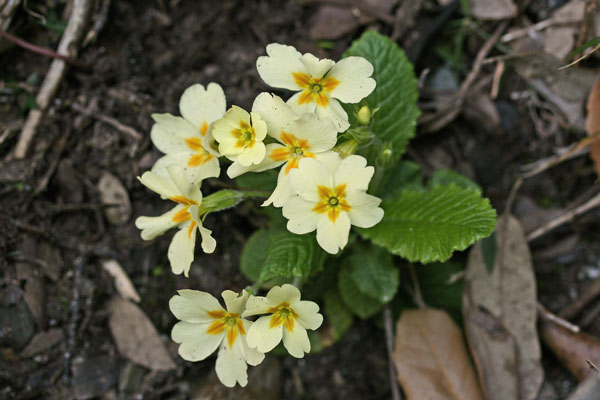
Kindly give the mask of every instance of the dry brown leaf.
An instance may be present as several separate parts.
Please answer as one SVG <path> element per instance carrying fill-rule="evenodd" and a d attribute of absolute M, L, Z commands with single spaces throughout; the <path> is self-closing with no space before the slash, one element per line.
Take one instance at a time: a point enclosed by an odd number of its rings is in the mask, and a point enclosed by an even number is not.
<path fill-rule="evenodd" d="M 118 178 L 108 172 L 104 172 L 101 177 L 97 185 L 102 204 L 107 206 L 104 210 L 104 214 L 109 222 L 114 225 L 123 225 L 129 220 L 132 211 L 128 193 L 124 186 Z"/>
<path fill-rule="evenodd" d="M 128 276 L 119 263 L 116 260 L 113 259 L 109 260 L 105 260 L 101 262 L 103 267 L 114 279 L 115 286 L 120 295 L 124 298 L 132 300 L 138 302 L 141 300 L 139 295 L 133 284 Z"/>
<path fill-rule="evenodd" d="M 483 20 L 501 20 L 516 17 L 518 9 L 513 0 L 470 0 L 470 9 L 471 13 L 475 18 Z"/>
<path fill-rule="evenodd" d="M 585 333 L 576 331 L 572 329 L 566 324 L 559 323 L 560 319 L 544 310 L 540 315 L 539 323 L 540 335 L 544 342 L 552 351 L 567 369 L 580 381 L 597 374 L 594 370 L 590 368 L 586 360 L 588 360 L 596 365 L 600 364 L 600 339 Z"/>
<path fill-rule="evenodd" d="M 517 219 L 509 215 L 499 218 L 496 230 L 497 252 L 492 273 L 488 272 L 483 256 L 481 243 L 474 246 L 469 255 L 463 298 L 463 310 L 467 338 L 472 350 L 482 384 L 489 400 L 535 399 L 543 381 L 543 372 L 540 362 L 541 351 L 536 328 L 537 301 L 536 284 L 531 261 L 531 256 L 523 230 Z"/>
<path fill-rule="evenodd" d="M 512 64 L 518 74 L 543 97 L 558 108 L 570 124 L 583 130 L 585 124 L 584 105 L 588 94 L 597 77 L 597 73 L 577 66 L 561 70 L 558 69 L 565 63 L 552 55 L 543 53 L 515 60 Z"/>
<path fill-rule="evenodd" d="M 587 116 L 585 126 L 588 135 L 592 136 L 600 133 L 600 75 L 599 75 L 588 97 L 587 106 Z M 600 178 L 600 141 L 596 140 L 590 144 L 590 154 L 594 162 L 596 173 Z"/>
<path fill-rule="evenodd" d="M 144 312 L 135 304 L 119 297 L 113 297 L 109 305 L 110 316 L 109 319 L 109 326 L 118 350 L 122 356 L 140 365 L 153 370 L 168 370 L 176 367 L 164 344 L 155 328 Z"/>
<path fill-rule="evenodd" d="M 42 352 L 52 347 L 57 344 L 63 340 L 63 334 L 61 329 L 54 328 L 47 331 L 44 331 L 37 333 L 26 347 L 20 354 L 21 357 L 27 358 Z"/>
<path fill-rule="evenodd" d="M 479 383 L 467 352 L 460 329 L 443 310 L 427 309 L 409 310 L 404 311 L 397 325 L 394 352 L 393 356 L 398 378 L 409 400 L 445 400 L 449 399 L 462 400 L 469 400 L 484 399 Z"/>

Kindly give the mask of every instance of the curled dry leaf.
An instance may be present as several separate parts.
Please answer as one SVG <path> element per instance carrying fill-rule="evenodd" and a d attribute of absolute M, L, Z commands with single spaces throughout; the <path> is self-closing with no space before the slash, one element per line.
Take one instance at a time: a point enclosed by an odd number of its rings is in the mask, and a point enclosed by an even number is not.
<path fill-rule="evenodd" d="M 102 266 L 114 279 L 115 286 L 118 292 L 123 298 L 132 300 L 136 302 L 140 302 L 140 297 L 135 287 L 128 276 L 119 263 L 116 260 L 113 259 L 109 260 L 105 260 L 101 262 Z"/>
<path fill-rule="evenodd" d="M 484 399 L 480 386 L 466 349 L 461 331 L 457 325 L 444 311 L 426 308 L 417 310 L 408 310 L 404 311 L 397 325 L 394 351 L 393 356 L 398 378 L 409 400 L 419 400 L 423 399 L 436 400 L 471 400 Z"/>
<path fill-rule="evenodd" d="M 536 311 L 537 303 L 536 284 L 531 261 L 531 256 L 523 230 L 517 219 L 509 215 L 499 218 L 496 232 L 497 252 L 492 273 L 488 272 L 480 243 L 473 247 L 469 254 L 463 299 L 463 311 L 467 336 L 487 398 L 491 400 L 535 399 L 543 380 L 543 372 L 540 362 L 541 351 L 536 328 Z"/>
<path fill-rule="evenodd" d="M 143 311 L 135 304 L 127 300 L 115 297 L 110 301 L 109 308 L 110 315 L 109 320 L 109 326 L 118 350 L 122 356 L 140 365 L 153 370 L 167 370 L 175 368 L 175 364 L 168 352 L 158 333 L 152 323 Z"/>
<path fill-rule="evenodd" d="M 600 75 L 599 75 L 589 95 L 587 103 L 587 116 L 585 126 L 587 132 L 589 136 L 599 135 L 600 133 Z M 594 162 L 596 173 L 600 178 L 600 135 L 599 140 L 593 141 L 590 145 L 590 154 Z"/>
<path fill-rule="evenodd" d="M 539 328 L 541 338 L 568 370 L 580 381 L 592 376 L 596 376 L 597 372 L 590 368 L 589 362 L 595 365 L 600 365 L 600 339 L 591 335 L 581 332 L 575 329 L 568 323 L 560 323 L 561 319 L 544 310 L 539 315 Z"/>

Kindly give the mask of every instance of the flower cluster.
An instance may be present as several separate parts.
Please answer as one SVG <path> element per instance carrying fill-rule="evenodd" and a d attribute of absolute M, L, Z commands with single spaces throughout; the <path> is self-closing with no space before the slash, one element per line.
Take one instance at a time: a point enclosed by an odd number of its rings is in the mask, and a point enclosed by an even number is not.
<path fill-rule="evenodd" d="M 151 240 L 172 228 L 178 227 L 169 247 L 168 256 L 173 273 L 188 275 L 194 256 L 197 233 L 200 233 L 202 251 L 212 253 L 217 245 L 210 230 L 203 226 L 205 216 L 214 209 L 215 197 L 204 199 L 200 189 L 203 180 L 220 176 L 219 157 L 232 161 L 226 172 L 231 179 L 249 172 L 256 173 L 280 167 L 276 188 L 262 204 L 281 208 L 290 232 L 300 234 L 316 231 L 317 242 L 328 253 L 335 254 L 347 244 L 351 225 L 367 228 L 377 224 L 383 216 L 379 198 L 366 193 L 375 169 L 363 157 L 353 154 L 357 144 L 338 143 L 340 134 L 350 127 L 349 119 L 341 103 L 358 103 L 374 90 L 373 66 L 362 57 L 348 57 L 338 62 L 298 52 L 294 47 L 273 43 L 266 47 L 267 56 L 259 57 L 256 63 L 259 75 L 269 86 L 298 92 L 285 101 L 272 93 L 259 93 L 249 112 L 235 105 L 226 110 L 226 96 L 219 84 L 193 85 L 184 91 L 179 104 L 180 117 L 169 114 L 153 114 L 154 124 L 151 131 L 151 141 L 165 155 L 138 179 L 146 187 L 176 204 L 171 210 L 158 217 L 141 216 L 135 221 L 143 240 Z M 281 341 L 292 356 L 301 357 L 311 349 L 306 329 L 317 329 L 323 321 L 316 303 L 300 300 L 300 291 L 292 285 L 271 288 L 266 297 L 251 296 L 244 292 L 240 295 L 228 290 L 222 293 L 225 309 L 208 293 L 182 289 L 170 302 L 171 310 L 180 321 L 173 329 L 172 339 L 181 344 L 179 351 L 184 360 L 201 361 L 219 348 L 216 369 L 218 377 L 227 386 L 247 383 L 247 364 L 256 365 Z M 246 318 L 259 315 L 254 323 Z M 365 119 L 364 106 L 358 116 Z"/>
<path fill-rule="evenodd" d="M 181 290 L 170 301 L 170 309 L 180 321 L 172 329 L 172 339 L 179 344 L 179 354 L 187 361 L 202 361 L 219 348 L 216 364 L 216 372 L 219 379 L 225 386 L 232 387 L 237 383 L 244 387 L 247 383 L 247 364 L 254 366 L 262 362 L 266 352 L 272 351 L 283 339 L 283 344 L 291 356 L 301 358 L 310 351 L 310 344 L 306 329 L 315 330 L 322 324 L 323 318 L 316 303 L 310 301 L 300 300 L 300 291 L 290 284 L 272 287 L 265 297 L 248 295 L 246 291 L 238 294 L 226 289 L 221 295 L 226 307 L 222 307 L 216 298 L 205 292 L 190 290 Z M 247 317 L 262 315 L 253 323 Z"/>

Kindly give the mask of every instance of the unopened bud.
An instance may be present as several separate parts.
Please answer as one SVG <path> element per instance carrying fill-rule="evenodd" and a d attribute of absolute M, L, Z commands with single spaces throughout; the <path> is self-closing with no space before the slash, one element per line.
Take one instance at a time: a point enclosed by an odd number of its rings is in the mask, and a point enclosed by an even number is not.
<path fill-rule="evenodd" d="M 357 141 L 353 139 L 349 139 L 335 147 L 333 150 L 339 153 L 339 154 L 342 159 L 345 158 L 350 155 L 354 154 L 356 150 L 358 145 Z"/>
<path fill-rule="evenodd" d="M 379 155 L 376 160 L 377 166 L 384 168 L 388 168 L 392 165 L 394 160 L 393 148 L 392 143 L 387 142 L 382 145 Z"/>
<path fill-rule="evenodd" d="M 365 105 L 360 108 L 357 114 L 357 119 L 360 125 L 368 125 L 371 119 L 372 115 L 371 111 L 369 107 Z"/>

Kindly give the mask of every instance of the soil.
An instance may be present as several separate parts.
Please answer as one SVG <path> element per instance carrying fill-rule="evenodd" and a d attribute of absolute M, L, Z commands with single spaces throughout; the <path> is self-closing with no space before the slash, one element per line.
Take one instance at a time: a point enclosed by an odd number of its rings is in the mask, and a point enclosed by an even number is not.
<path fill-rule="evenodd" d="M 300 360 L 277 357 L 250 375 L 259 392 L 224 391 L 214 377 L 214 358 L 193 365 L 178 358 L 174 343 L 167 346 L 178 368 L 167 371 L 151 371 L 127 361 L 120 354 L 110 334 L 107 305 L 116 292 L 112 278 L 102 267 L 102 260 L 117 259 L 142 297 L 140 305 L 166 342 L 175 320 L 166 305 L 177 289 L 192 288 L 218 294 L 225 289 L 240 290 L 250 284 L 238 271 L 240 251 L 248 236 L 267 221 L 256 214 L 257 204 L 251 202 L 206 219 L 218 244 L 215 254 L 197 254 L 188 279 L 171 273 L 166 255 L 172 232 L 150 242 L 142 241 L 133 221 L 140 215 L 158 215 L 169 207 L 136 180 L 160 155 L 149 140 L 152 112 L 178 113 L 178 99 L 185 88 L 195 83 L 218 82 L 224 89 L 229 103 L 248 109 L 260 91 L 272 91 L 258 77 L 254 63 L 269 42 L 292 44 L 301 51 L 336 60 L 365 27 L 356 28 L 324 49 L 306 34 L 318 6 L 278 0 L 162 1 L 112 1 L 108 21 L 96 40 L 80 51 L 79 59 L 89 67 L 70 69 L 40 127 L 28 157 L 21 161 L 7 157 L 17 141 L 20 124 L 51 60 L 14 46 L 0 54 L 0 127 L 16 127 L 13 134 L 0 145 L 0 270 L 0 318 L 0 397 L 8 399 L 119 398 L 172 399 L 201 398 L 382 399 L 391 398 L 384 330 L 378 320 L 356 321 L 348 334 L 334 345 Z M 497 104 L 503 124 L 495 128 L 479 124 L 476 119 L 460 117 L 438 133 L 418 136 L 411 144 L 407 157 L 422 164 L 427 174 L 440 167 L 455 169 L 479 182 L 497 210 L 502 210 L 520 165 L 551 155 L 557 143 L 540 138 L 530 117 L 531 110 L 523 101 L 512 99 L 508 93 L 528 90 L 528 85 L 515 72 L 508 72 Z M 532 243 L 541 302 L 554 312 L 572 302 L 586 282 L 600 274 L 598 210 Z M 590 160 L 578 157 L 526 182 L 516 200 L 516 213 L 537 227 L 552 208 L 562 209 L 595 185 L 596 177 Z M 106 218 L 97 184 L 107 171 L 119 180 L 127 190 L 133 214 L 117 226 Z M 26 41 L 55 49 L 61 34 L 43 27 L 34 15 L 21 8 L 14 17 L 13 30 Z M 544 353 L 549 399 L 562 398 L 577 384 L 549 352 Z M 59 340 L 30 357 L 22 354 L 34 334 L 55 331 Z M 143 134 L 140 143 L 109 124 L 79 111 L 83 108 L 95 115 L 109 116 Z M 426 46 L 416 64 L 416 74 L 438 63 Z M 29 7 L 64 12 L 62 1 L 29 2 Z M 439 13 L 438 9 L 419 13 L 417 25 L 428 27 Z M 582 134 L 560 128 L 561 144 L 574 143 Z M 217 180 L 202 184 L 206 195 L 221 187 Z M 584 329 L 600 335 L 600 319 L 594 319 Z M 375 21 L 370 26 L 390 35 L 391 26 Z M 472 60 L 481 42 L 474 38 L 467 51 Z M 536 0 L 534 5 L 547 13 L 551 6 Z M 564 243 L 563 250 L 547 255 L 556 243 Z M 455 260 L 465 260 L 465 254 L 457 254 Z"/>

